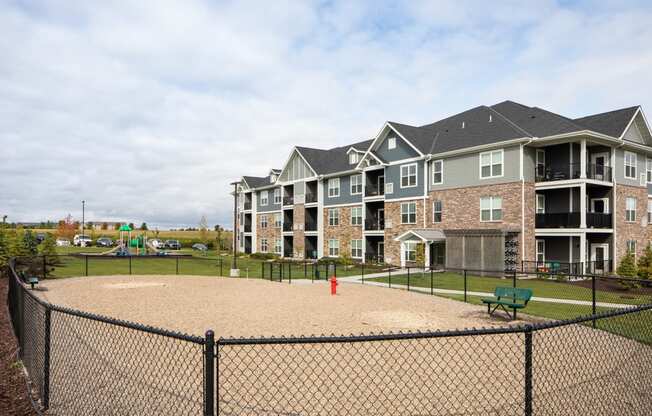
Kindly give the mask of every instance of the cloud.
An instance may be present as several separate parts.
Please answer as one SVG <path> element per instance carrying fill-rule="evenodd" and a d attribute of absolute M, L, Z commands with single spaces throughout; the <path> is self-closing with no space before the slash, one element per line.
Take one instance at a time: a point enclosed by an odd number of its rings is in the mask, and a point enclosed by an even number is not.
<path fill-rule="evenodd" d="M 386 119 L 421 125 L 480 104 L 490 104 L 509 98 L 574 117 L 636 104 L 650 108 L 649 87 L 652 80 L 651 7 L 645 3 L 595 2 L 480 3 L 457 0 L 437 2 L 230 2 L 226 1 L 61 3 L 57 1 L 11 2 L 0 7 L 0 212 L 15 220 L 59 219 L 70 212 L 79 216 L 81 199 L 87 200 L 90 220 L 123 219 L 166 225 L 195 225 L 204 214 L 210 223 L 231 224 L 230 182 L 243 174 L 263 175 L 272 167 L 281 167 L 293 145 L 329 147 L 372 137 Z"/>

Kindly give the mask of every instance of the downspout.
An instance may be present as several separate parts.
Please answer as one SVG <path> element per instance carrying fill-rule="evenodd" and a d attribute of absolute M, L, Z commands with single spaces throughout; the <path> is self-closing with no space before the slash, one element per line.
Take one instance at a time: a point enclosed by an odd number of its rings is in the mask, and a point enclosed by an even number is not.
<path fill-rule="evenodd" d="M 521 254 L 521 260 L 525 260 L 524 257 L 526 244 L 525 235 L 525 188 L 524 165 L 524 147 L 532 143 L 534 139 L 530 139 L 525 143 L 520 145 L 520 168 L 521 190 Z M 536 238 L 535 234 L 533 237 Z"/>

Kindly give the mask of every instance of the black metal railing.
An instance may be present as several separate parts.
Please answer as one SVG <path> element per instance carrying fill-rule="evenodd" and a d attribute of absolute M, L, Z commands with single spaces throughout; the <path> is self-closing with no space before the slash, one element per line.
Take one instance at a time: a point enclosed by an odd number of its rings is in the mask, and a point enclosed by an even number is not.
<path fill-rule="evenodd" d="M 372 186 L 368 185 L 365 188 L 365 196 L 370 197 L 376 196 L 380 196 L 384 195 L 384 188 L 380 188 L 376 186 Z"/>
<path fill-rule="evenodd" d="M 539 182 L 565 180 L 581 178 L 582 169 L 580 163 L 572 163 L 572 164 L 557 166 L 548 166 L 538 165 L 535 169 L 535 180 Z M 588 163 L 585 167 L 585 177 L 588 179 L 610 182 L 612 181 L 612 168 L 609 166 L 593 164 Z"/>
<path fill-rule="evenodd" d="M 317 223 L 313 221 L 311 221 L 305 223 L 305 231 L 317 231 Z"/>
<path fill-rule="evenodd" d="M 373 264 L 383 264 L 384 262 L 384 256 L 373 253 L 365 253 L 365 262 Z"/>
<path fill-rule="evenodd" d="M 580 212 L 568 212 L 566 213 L 537 213 L 535 219 L 535 224 L 536 228 L 578 228 L 580 225 Z"/>
<path fill-rule="evenodd" d="M 245 224 L 244 227 L 244 232 L 251 232 L 252 228 L 251 224 Z"/>
<path fill-rule="evenodd" d="M 318 255 L 318 251 L 316 250 L 306 250 L 305 253 L 305 258 L 308 259 L 313 259 L 313 260 L 317 259 Z"/>
<path fill-rule="evenodd" d="M 610 275 L 614 272 L 611 260 L 603 260 L 601 261 L 590 261 L 586 263 L 586 268 L 585 272 L 588 274 L 606 275 Z"/>
<path fill-rule="evenodd" d="M 586 177 L 589 179 L 610 182 L 612 181 L 612 168 L 609 166 L 593 164 L 587 164 L 586 169 Z"/>
<path fill-rule="evenodd" d="M 540 273 L 556 275 L 556 274 L 575 275 L 581 275 L 583 262 L 572 262 L 552 260 L 540 261 L 531 261 L 525 260 L 521 262 L 521 273 Z"/>
<path fill-rule="evenodd" d="M 612 228 L 612 214 L 606 213 L 586 213 L 586 221 L 587 227 L 592 228 Z"/>
<path fill-rule="evenodd" d="M 305 203 L 314 203 L 318 201 L 317 193 L 309 192 L 305 194 Z"/>
<path fill-rule="evenodd" d="M 252 208 L 252 204 L 251 201 L 245 201 L 244 204 L 244 210 L 250 210 Z"/>
<path fill-rule="evenodd" d="M 293 253 L 292 249 L 285 249 L 284 252 L 284 257 L 288 258 L 292 258 L 293 257 Z"/>
<path fill-rule="evenodd" d="M 285 196 L 287 197 L 283 197 L 283 205 L 293 205 L 294 203 L 294 196 Z"/>
<path fill-rule="evenodd" d="M 376 219 L 370 218 L 365 220 L 365 230 L 384 230 L 385 226 L 385 223 L 383 219 Z"/>
<path fill-rule="evenodd" d="M 288 231 L 293 231 L 293 222 L 284 222 L 283 225 L 283 231 L 290 232 Z"/>

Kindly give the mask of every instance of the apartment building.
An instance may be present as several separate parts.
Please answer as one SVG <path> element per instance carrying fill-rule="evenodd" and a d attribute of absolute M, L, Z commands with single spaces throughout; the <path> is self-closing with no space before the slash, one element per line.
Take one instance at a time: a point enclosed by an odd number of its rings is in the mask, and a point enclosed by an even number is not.
<path fill-rule="evenodd" d="M 638 106 L 572 119 L 535 107 L 508 101 L 490 106 L 480 106 L 421 127 L 387 121 L 374 138 L 331 149 L 294 147 L 282 168 L 270 170 L 265 177 L 242 176 L 238 190 L 237 238 L 240 249 L 246 252 L 272 252 L 284 257 L 313 259 L 346 255 L 361 261 L 376 261 L 404 265 L 416 261 L 417 253 L 422 247 L 426 264 L 432 267 L 520 268 L 522 264 L 545 264 L 575 272 L 609 272 L 628 250 L 639 256 L 652 237 L 652 195 L 652 137 L 642 109 Z"/>

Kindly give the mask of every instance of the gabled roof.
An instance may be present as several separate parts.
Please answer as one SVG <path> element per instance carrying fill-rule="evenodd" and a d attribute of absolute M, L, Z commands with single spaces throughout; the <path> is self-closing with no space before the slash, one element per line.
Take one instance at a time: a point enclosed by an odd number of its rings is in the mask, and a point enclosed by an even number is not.
<path fill-rule="evenodd" d="M 575 119 L 575 122 L 591 130 L 617 138 L 621 137 L 627 127 L 639 108 L 639 106 L 635 106 L 597 114 Z"/>
<path fill-rule="evenodd" d="M 324 175 L 352 170 L 356 166 L 350 164 L 347 156 L 348 150 L 352 147 L 359 149 L 367 149 L 371 144 L 373 140 L 368 140 L 326 150 L 306 147 L 297 147 L 297 149 L 306 160 L 311 167 L 315 170 L 318 175 Z"/>
<path fill-rule="evenodd" d="M 261 187 L 268 186 L 272 184 L 270 181 L 270 177 L 269 175 L 265 177 L 243 176 L 243 179 L 250 188 L 256 188 Z"/>

